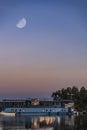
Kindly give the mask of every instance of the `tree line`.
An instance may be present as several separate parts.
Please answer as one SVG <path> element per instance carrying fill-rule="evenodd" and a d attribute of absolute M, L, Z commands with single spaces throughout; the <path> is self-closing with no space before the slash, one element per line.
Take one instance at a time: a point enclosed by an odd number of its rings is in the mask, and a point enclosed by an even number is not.
<path fill-rule="evenodd" d="M 72 87 L 62 88 L 62 89 L 52 93 L 53 100 L 54 99 L 62 99 L 73 100 L 75 105 L 75 109 L 79 111 L 87 111 L 87 90 L 83 85 L 79 90 L 78 87 L 74 86 Z"/>

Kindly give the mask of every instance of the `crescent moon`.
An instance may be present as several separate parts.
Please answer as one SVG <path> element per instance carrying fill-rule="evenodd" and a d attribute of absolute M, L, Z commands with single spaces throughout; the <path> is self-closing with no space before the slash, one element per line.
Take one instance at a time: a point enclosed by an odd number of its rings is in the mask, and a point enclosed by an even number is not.
<path fill-rule="evenodd" d="M 26 26 L 26 22 L 27 22 L 25 18 L 23 18 L 17 23 L 16 27 L 20 29 L 24 28 Z"/>

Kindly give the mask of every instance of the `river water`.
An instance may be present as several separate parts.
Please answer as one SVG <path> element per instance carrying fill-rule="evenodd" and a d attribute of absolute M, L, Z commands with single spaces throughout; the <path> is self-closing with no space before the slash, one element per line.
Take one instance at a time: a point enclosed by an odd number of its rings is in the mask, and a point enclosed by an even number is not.
<path fill-rule="evenodd" d="M 0 117 L 0 130 L 36 130 L 34 129 L 39 130 L 87 130 L 87 116 L 85 115 L 82 115 L 78 116 L 62 116 L 48 117 L 44 116 L 46 117 L 36 116 L 25 116 L 9 117 Z"/>

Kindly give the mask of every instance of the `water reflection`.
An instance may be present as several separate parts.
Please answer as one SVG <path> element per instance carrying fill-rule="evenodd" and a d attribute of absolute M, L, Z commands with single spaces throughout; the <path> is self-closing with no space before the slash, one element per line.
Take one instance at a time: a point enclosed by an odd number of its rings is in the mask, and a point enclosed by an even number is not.
<path fill-rule="evenodd" d="M 77 129 L 82 130 L 87 130 L 87 117 L 85 116 L 80 116 L 76 117 L 74 116 L 68 117 L 70 116 L 65 116 L 49 117 L 42 117 L 38 116 L 40 117 L 36 116 L 38 117 L 27 116 L 23 117 L 25 116 L 22 116 L 18 117 L 0 117 L 0 130 L 16 130 L 14 129 L 19 130 L 27 130 L 27 129 L 31 130 L 36 129 L 41 130 L 45 129 L 43 130 L 79 130 Z"/>

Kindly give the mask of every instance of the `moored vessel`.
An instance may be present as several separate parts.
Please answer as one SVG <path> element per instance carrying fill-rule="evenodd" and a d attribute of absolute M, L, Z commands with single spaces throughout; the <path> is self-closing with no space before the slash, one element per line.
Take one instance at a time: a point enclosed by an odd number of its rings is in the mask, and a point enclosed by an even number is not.
<path fill-rule="evenodd" d="M 1 111 L 0 114 L 0 116 L 15 116 L 15 113 L 9 112 L 5 112 Z"/>
<path fill-rule="evenodd" d="M 74 104 L 72 100 L 61 100 L 45 99 L 46 98 L 42 99 L 34 98 L 35 99 L 28 98 L 30 99 L 20 100 L 4 100 L 0 102 L 1 110 L 1 114 L 10 116 L 11 115 L 43 115 L 41 116 L 49 115 L 47 116 L 53 115 L 68 114 L 70 115 L 73 114 L 72 108 Z"/>

